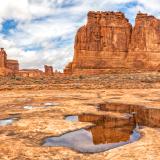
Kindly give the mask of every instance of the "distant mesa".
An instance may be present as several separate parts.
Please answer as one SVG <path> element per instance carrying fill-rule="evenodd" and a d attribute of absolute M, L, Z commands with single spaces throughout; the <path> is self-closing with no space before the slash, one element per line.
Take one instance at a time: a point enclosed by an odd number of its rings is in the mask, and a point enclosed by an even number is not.
<path fill-rule="evenodd" d="M 0 51 L 0 76 L 13 76 L 30 77 L 38 77 L 49 76 L 53 76 L 54 74 L 59 75 L 60 73 L 56 71 L 56 72 L 53 71 L 53 67 L 52 66 L 44 65 L 45 72 L 44 70 L 44 72 L 38 69 L 21 69 L 20 71 L 19 66 L 19 64 L 17 60 L 13 60 L 7 59 L 7 54 L 5 50 L 3 49 L 5 48 L 1 48 Z"/>
<path fill-rule="evenodd" d="M 22 77 L 38 77 L 39 78 L 44 76 L 44 72 L 38 69 L 21 69 L 23 70 L 19 70 L 19 72 L 15 75 Z"/>
<path fill-rule="evenodd" d="M 138 13 L 135 20 L 135 25 L 133 28 L 123 13 L 119 12 L 96 12 L 90 11 L 88 14 L 88 19 L 87 24 L 83 26 L 78 30 L 75 38 L 74 51 L 74 56 L 73 61 L 68 64 L 64 70 L 64 74 L 74 74 L 78 75 L 83 74 L 98 74 L 107 73 L 111 71 L 123 71 L 130 70 L 128 71 L 147 70 L 149 71 L 154 70 L 159 70 L 160 64 L 160 20 L 154 17 L 147 14 Z"/>

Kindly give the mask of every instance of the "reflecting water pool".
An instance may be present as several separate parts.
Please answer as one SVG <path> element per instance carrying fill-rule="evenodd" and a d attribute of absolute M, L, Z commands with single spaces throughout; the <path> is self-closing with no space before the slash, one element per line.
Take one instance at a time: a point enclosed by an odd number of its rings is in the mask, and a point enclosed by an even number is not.
<path fill-rule="evenodd" d="M 18 119 L 14 118 L 6 118 L 8 119 L 4 119 L 0 120 L 0 126 L 3 126 L 10 125 L 16 120 Z"/>
<path fill-rule="evenodd" d="M 138 131 L 133 117 L 123 118 L 110 117 L 101 115 L 92 115 L 86 114 L 88 115 L 70 116 L 66 117 L 66 120 L 73 121 L 89 122 L 92 122 L 96 125 L 92 127 L 87 129 L 82 129 L 63 134 L 63 135 L 55 137 L 51 137 L 44 140 L 43 146 L 59 146 L 68 147 L 76 151 L 86 153 L 93 153 L 105 151 L 113 148 L 121 146 L 126 144 L 131 143 L 139 139 L 140 135 Z"/>

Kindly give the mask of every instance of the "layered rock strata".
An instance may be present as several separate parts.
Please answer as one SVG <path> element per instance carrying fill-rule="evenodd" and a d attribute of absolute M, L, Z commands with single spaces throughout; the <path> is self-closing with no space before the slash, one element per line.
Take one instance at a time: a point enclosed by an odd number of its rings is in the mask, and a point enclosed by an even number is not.
<path fill-rule="evenodd" d="M 42 71 L 38 69 L 21 69 L 23 70 L 19 70 L 19 72 L 15 75 L 22 77 L 38 78 L 40 78 L 44 76 L 44 75 L 43 71 Z"/>
<path fill-rule="evenodd" d="M 88 12 L 88 20 L 86 25 L 81 27 L 78 31 L 75 38 L 74 55 L 73 61 L 65 68 L 64 72 L 67 74 L 85 74 L 92 73 L 90 74 L 99 73 L 104 73 L 109 71 L 107 70 L 156 70 L 160 67 L 159 63 L 160 57 L 160 20 L 152 16 L 146 14 L 138 13 L 135 21 L 135 25 L 136 26 L 132 27 L 127 18 L 125 18 L 124 14 L 120 12 Z"/>
<path fill-rule="evenodd" d="M 131 41 L 128 54 L 127 61 L 128 62 L 130 67 L 140 69 L 154 70 L 158 69 L 159 71 L 160 63 L 160 20 L 154 17 L 155 16 L 150 16 L 146 14 L 142 14 L 138 13 L 135 21 L 135 25 L 132 32 Z"/>

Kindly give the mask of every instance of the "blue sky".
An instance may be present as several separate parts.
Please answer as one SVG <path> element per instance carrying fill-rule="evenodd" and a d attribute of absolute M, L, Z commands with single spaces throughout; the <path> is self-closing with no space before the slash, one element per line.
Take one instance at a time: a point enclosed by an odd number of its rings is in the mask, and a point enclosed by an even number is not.
<path fill-rule="evenodd" d="M 42 69 L 44 64 L 53 65 L 54 69 L 62 70 L 67 63 L 72 60 L 73 54 L 74 37 L 78 28 L 86 23 L 87 13 L 88 11 L 92 10 L 96 11 L 100 10 L 105 11 L 120 11 L 124 12 L 127 18 L 129 18 L 130 22 L 134 25 L 134 19 L 138 11 L 145 12 L 160 17 L 160 4 L 159 0 L 14 0 L 0 0 L 1 4 L 0 17 L 0 47 L 4 47 L 8 53 L 8 57 L 11 58 L 18 59 L 20 63 L 20 68 L 38 68 Z"/>

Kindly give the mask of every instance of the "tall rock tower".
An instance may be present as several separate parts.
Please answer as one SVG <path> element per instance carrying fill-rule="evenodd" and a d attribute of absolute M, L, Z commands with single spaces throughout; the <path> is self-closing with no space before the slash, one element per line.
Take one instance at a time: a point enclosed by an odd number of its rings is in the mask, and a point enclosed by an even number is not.
<path fill-rule="evenodd" d="M 0 68 L 6 68 L 7 60 L 7 55 L 4 49 L 2 47 L 0 50 Z"/>
<path fill-rule="evenodd" d="M 53 67 L 52 66 L 44 65 L 45 73 L 46 76 L 53 76 L 54 72 L 53 74 Z"/>

